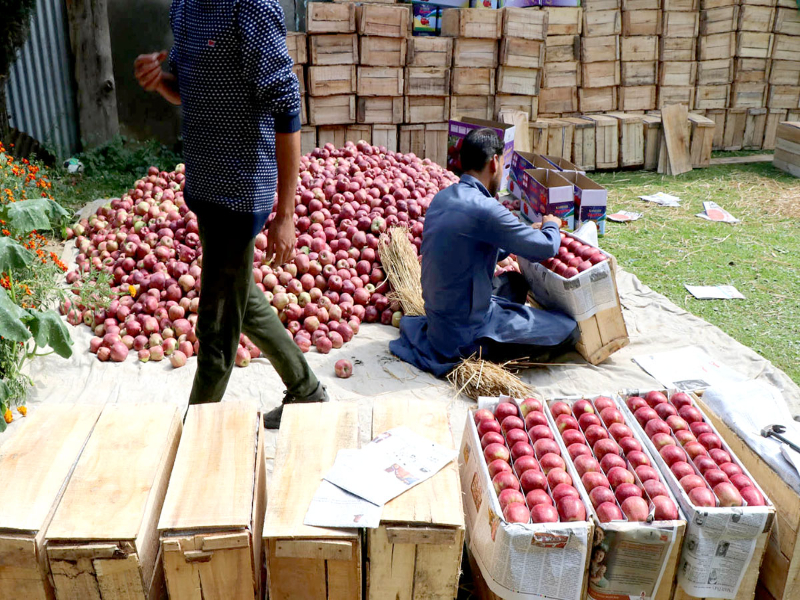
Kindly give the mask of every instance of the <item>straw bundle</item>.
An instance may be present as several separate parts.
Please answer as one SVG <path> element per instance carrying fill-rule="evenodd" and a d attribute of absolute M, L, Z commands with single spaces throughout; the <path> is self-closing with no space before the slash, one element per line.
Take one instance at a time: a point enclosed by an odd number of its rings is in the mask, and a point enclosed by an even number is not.
<path fill-rule="evenodd" d="M 533 395 L 534 389 L 520 380 L 512 371 L 518 370 L 526 364 L 518 361 L 510 361 L 502 364 L 498 364 L 487 361 L 474 355 L 462 361 L 462 362 L 447 375 L 448 379 L 458 392 L 474 400 L 481 396 L 497 397 L 502 395 L 506 395 L 517 398 L 524 398 Z"/>
<path fill-rule="evenodd" d="M 387 275 L 392 289 L 388 297 L 401 303 L 405 315 L 414 316 L 421 316 L 425 314 L 421 283 L 421 268 L 414 247 L 408 239 L 408 229 L 401 227 L 394 227 L 389 230 L 388 234 L 381 235 L 379 242 L 380 260 Z"/>

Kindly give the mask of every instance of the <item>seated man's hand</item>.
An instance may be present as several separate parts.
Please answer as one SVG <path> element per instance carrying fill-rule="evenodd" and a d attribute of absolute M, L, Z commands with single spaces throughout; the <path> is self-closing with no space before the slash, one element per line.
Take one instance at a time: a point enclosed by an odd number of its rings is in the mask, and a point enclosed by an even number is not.
<path fill-rule="evenodd" d="M 545 215 L 542 220 L 542 226 L 549 223 L 554 223 L 560 228 L 562 224 L 562 222 L 560 218 L 552 215 Z"/>

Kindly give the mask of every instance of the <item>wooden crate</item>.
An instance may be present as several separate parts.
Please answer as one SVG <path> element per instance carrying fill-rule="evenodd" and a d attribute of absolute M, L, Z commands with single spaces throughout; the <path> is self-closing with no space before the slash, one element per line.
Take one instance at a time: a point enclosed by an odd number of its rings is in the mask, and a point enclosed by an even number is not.
<path fill-rule="evenodd" d="M 772 110 L 774 109 L 768 109 L 768 113 L 766 117 L 764 136 L 762 147 L 765 150 L 774 150 L 778 125 L 783 121 L 785 121 L 787 116 L 787 111 L 782 109 Z M 780 508 L 779 511 L 779 519 L 780 517 Z"/>
<path fill-rule="evenodd" d="M 548 13 L 548 19 L 547 36 L 558 35 L 580 35 L 582 31 L 582 8 L 578 7 L 545 7 L 544 11 Z"/>
<path fill-rule="evenodd" d="M 529 123 L 529 135 L 532 152 L 536 154 L 543 155 L 547 155 L 548 135 L 548 119 L 544 119 Z"/>
<path fill-rule="evenodd" d="M 345 126 L 345 142 L 355 142 L 364 141 L 372 145 L 372 127 L 368 124 L 351 124 Z"/>
<path fill-rule="evenodd" d="M 748 150 L 754 150 L 761 149 L 763 144 L 768 110 L 765 108 L 749 108 L 747 114 L 743 143 L 743 149 Z"/>
<path fill-rule="evenodd" d="M 326 34 L 324 35 L 314 35 L 310 36 L 310 50 L 311 64 L 324 66 L 331 65 L 355 65 L 359 63 L 358 35 L 354 34 Z"/>
<path fill-rule="evenodd" d="M 694 106 L 697 110 L 702 110 L 720 108 L 727 108 L 731 93 L 731 85 L 697 85 L 696 88 Z"/>
<path fill-rule="evenodd" d="M 619 140 L 619 167 L 643 166 L 644 162 L 644 125 L 641 116 L 628 114 L 621 112 L 610 112 L 608 115 L 618 120 Z"/>
<path fill-rule="evenodd" d="M 68 482 L 46 534 L 46 551 L 58 600 L 127 600 L 156 598 L 163 594 L 164 579 L 160 563 L 157 524 L 181 434 L 181 411 L 175 406 L 152 404 L 108 404 L 104 408 Z"/>
<path fill-rule="evenodd" d="M 776 34 L 774 37 L 774 44 L 773 51 L 771 56 L 773 60 L 796 60 L 800 59 L 800 40 L 795 36 Z M 756 35 L 763 35 L 761 34 L 753 34 Z"/>
<path fill-rule="evenodd" d="M 305 155 L 311 152 L 318 147 L 317 144 L 317 128 L 313 126 L 303 126 L 300 131 L 301 133 L 301 154 Z"/>
<path fill-rule="evenodd" d="M 527 8 L 507 7 L 503 9 L 502 30 L 502 39 L 513 38 L 536 41 L 544 41 L 547 34 L 548 26 L 548 13 L 542 10 Z"/>
<path fill-rule="evenodd" d="M 360 65 L 366 66 L 401 67 L 406 65 L 407 40 L 403 38 L 368 36 L 362 36 L 359 38 L 360 48 Z"/>
<path fill-rule="evenodd" d="M 712 144 L 712 150 L 718 150 L 722 149 L 724 138 L 724 133 L 727 110 L 722 109 L 704 110 L 706 117 L 715 122 L 714 136 Z"/>
<path fill-rule="evenodd" d="M 158 526 L 167 591 L 172 600 L 252 600 L 262 597 L 261 567 L 263 563 L 262 532 L 266 501 L 266 464 L 263 451 L 263 426 L 259 411 L 243 403 L 228 402 L 194 406 L 189 409 Z"/>
<path fill-rule="evenodd" d="M 697 114 L 689 113 L 689 121 L 691 125 L 691 133 L 690 150 L 692 165 L 693 168 L 704 168 L 710 166 L 710 161 L 715 128 L 715 122 L 707 117 Z"/>
<path fill-rule="evenodd" d="M 338 96 L 318 97 L 308 97 L 308 120 L 310 125 L 335 124 L 343 124 L 354 123 L 356 120 L 356 99 L 355 95 L 342 95 Z"/>
<path fill-rule="evenodd" d="M 488 10 L 476 8 L 453 8 L 443 10 L 441 22 L 441 35 L 449 37 L 499 39 L 501 36 L 503 11 L 497 10 Z"/>
<path fill-rule="evenodd" d="M 412 96 L 445 96 L 450 94 L 450 88 L 451 72 L 449 68 L 435 67 L 406 67 L 405 74 L 405 95 Z"/>
<path fill-rule="evenodd" d="M 594 122 L 595 126 L 596 169 L 616 169 L 619 165 L 619 135 L 618 133 L 619 121 L 615 118 L 603 115 L 586 115 L 581 118 Z"/>
<path fill-rule="evenodd" d="M 375 36 L 405 38 L 409 36 L 411 19 L 410 7 L 401 5 L 393 6 L 386 6 L 364 3 L 357 7 L 358 34 L 364 36 Z"/>
<path fill-rule="evenodd" d="M 643 168 L 646 170 L 657 170 L 661 143 L 661 120 L 660 116 L 647 114 L 642 116 L 644 134 L 644 161 Z"/>
<path fill-rule="evenodd" d="M 746 83 L 734 82 L 731 88 L 730 108 L 761 108 L 766 105 L 767 93 L 767 83 Z"/>
<path fill-rule="evenodd" d="M 358 67 L 357 84 L 357 92 L 358 96 L 403 96 L 404 88 L 404 69 L 400 67 L 363 67 Z"/>
<path fill-rule="evenodd" d="M 800 15 L 795 4 L 792 8 L 785 8 L 777 7 L 773 31 L 777 34 L 783 34 L 795 36 L 800 36 Z"/>
<path fill-rule="evenodd" d="M 449 68 L 452 63 L 453 38 L 441 37 L 418 36 L 409 38 L 407 49 L 407 65 L 418 67 L 432 67 Z"/>
<path fill-rule="evenodd" d="M 661 34 L 661 16 L 662 14 L 660 10 L 643 10 L 627 11 L 622 11 L 622 20 L 621 35 L 626 37 L 631 36 L 656 36 Z"/>
<path fill-rule="evenodd" d="M 768 92 L 767 107 L 773 109 L 784 109 L 793 110 L 797 109 L 800 102 L 800 86 L 787 86 L 769 85 Z"/>
<path fill-rule="evenodd" d="M 530 68 L 542 68 L 545 63 L 545 57 L 546 55 L 544 42 L 517 38 L 503 38 L 499 45 L 499 63 L 504 66 Z"/>
<path fill-rule="evenodd" d="M 567 160 L 571 159 L 574 130 L 574 126 L 570 121 L 559 119 L 540 118 L 536 123 L 541 123 L 545 126 L 541 131 L 541 135 L 546 135 L 546 155 L 562 157 Z M 545 145 L 541 139 L 535 139 L 534 148 L 541 148 Z"/>
<path fill-rule="evenodd" d="M 424 157 L 425 151 L 425 125 L 401 125 L 399 128 L 399 151 L 404 154 L 412 153 L 419 157 Z"/>
<path fill-rule="evenodd" d="M 776 60 L 772 61 L 768 80 L 771 85 L 784 85 L 795 86 L 800 85 L 800 61 L 795 61 Z"/>
<path fill-rule="evenodd" d="M 619 37 L 615 35 L 581 39 L 581 61 L 585 63 L 590 62 L 600 62 L 615 61 L 620 59 Z"/>
<path fill-rule="evenodd" d="M 102 405 L 79 406 L 59 404 L 37 408 L 25 419 L 18 432 L 0 447 L 0 470 L 3 474 L 3 484 L 0 488 L 0 505 L 8 508 L 0 513 L 0 597 L 9 599 L 52 600 L 54 596 L 44 545 L 46 532 L 74 467 L 101 413 Z"/>
<path fill-rule="evenodd" d="M 743 4 L 740 8 L 739 13 L 738 29 L 741 31 L 746 31 L 768 33 L 773 31 L 775 19 L 776 11 L 775 7 L 757 6 Z"/>
<path fill-rule="evenodd" d="M 297 32 L 288 32 L 286 38 L 287 50 L 295 65 L 306 64 L 308 60 L 307 47 L 307 38 L 305 33 Z"/>
<path fill-rule="evenodd" d="M 366 124 L 380 123 L 383 124 L 398 124 L 402 122 L 404 117 L 403 103 L 404 97 L 357 97 L 356 122 Z M 417 100 L 417 97 L 405 97 L 406 103 L 410 99 Z"/>
<path fill-rule="evenodd" d="M 662 16 L 662 36 L 673 38 L 693 38 L 697 37 L 699 30 L 699 14 L 695 12 L 683 12 L 665 11 Z"/>
<path fill-rule="evenodd" d="M 623 61 L 621 64 L 621 85 L 626 86 L 644 86 L 655 85 L 658 80 L 658 61 L 641 61 L 633 62 Z"/>
<path fill-rule="evenodd" d="M 333 465 L 338 450 L 358 447 L 358 412 L 355 403 L 333 402 L 321 404 L 293 404 L 285 407 L 278 437 L 264 527 L 264 541 L 270 598 L 302 598 L 306 600 L 343 600 L 360 598 L 362 591 L 362 564 L 360 535 L 357 529 L 330 529 L 303 525 L 310 501 L 316 493 L 322 478 Z"/>
<path fill-rule="evenodd" d="M 556 36 L 548 35 L 545 42 L 545 63 L 566 62 L 575 61 L 580 59 L 580 36 L 572 35 L 562 35 Z"/>
<path fill-rule="evenodd" d="M 307 98 L 305 94 L 301 92 L 300 99 L 300 114 L 301 126 L 307 125 L 308 123 L 307 102 Z"/>
<path fill-rule="evenodd" d="M 692 86 L 696 84 L 697 62 L 667 61 L 663 61 L 659 63 L 659 78 L 658 83 L 662 86 Z"/>
<path fill-rule="evenodd" d="M 773 61 L 769 59 L 747 58 L 736 58 L 734 64 L 734 80 L 741 82 L 763 82 L 768 80 L 771 73 Z"/>
<path fill-rule="evenodd" d="M 398 128 L 396 125 L 386 124 L 374 124 L 372 127 L 372 142 L 374 146 L 383 147 L 390 151 L 396 152 L 398 149 Z"/>
<path fill-rule="evenodd" d="M 356 92 L 356 66 L 345 66 L 331 65 L 322 67 L 312 66 L 308 66 L 308 91 L 311 96 L 326 96 L 352 94 Z"/>
<path fill-rule="evenodd" d="M 700 35 L 708 35 L 724 33 L 735 32 L 737 28 L 738 22 L 739 7 L 734 5 L 702 10 L 700 13 L 700 22 L 699 31 Z"/>
<path fill-rule="evenodd" d="M 367 532 L 367 600 L 385 600 L 415 597 L 415 592 L 425 589 L 424 596 L 431 598 L 455 598 L 457 594 L 465 528 L 459 476 L 456 463 L 452 462 L 433 477 L 394 499 L 384 506 L 380 527 Z M 446 404 L 414 399 L 397 399 L 376 403 L 373 410 L 372 425 L 372 438 L 396 427 L 405 426 L 428 439 L 445 447 L 454 448 Z"/>
<path fill-rule="evenodd" d="M 661 36 L 659 43 L 659 51 L 658 58 L 662 61 L 694 61 L 696 58 L 696 40 L 693 38 L 681 38 Z"/>
<path fill-rule="evenodd" d="M 646 85 L 644 86 L 623 86 L 619 88 L 618 95 L 619 109 L 622 111 L 641 111 L 654 110 L 657 104 L 657 85 Z"/>
<path fill-rule="evenodd" d="M 352 4 L 314 3 L 307 3 L 306 30 L 308 34 L 325 33 L 356 33 L 356 6 Z"/>
<path fill-rule="evenodd" d="M 698 10 L 699 6 L 698 0 L 662 0 L 662 8 L 665 12 L 668 11 L 674 12 L 678 11 L 687 12 L 694 12 Z"/>
<path fill-rule="evenodd" d="M 317 135 L 319 147 L 323 147 L 327 144 L 332 144 L 335 148 L 340 148 L 344 146 L 346 141 L 347 126 L 343 125 L 329 125 L 318 127 Z"/>
<path fill-rule="evenodd" d="M 726 116 L 724 134 L 722 148 L 726 151 L 737 151 L 742 149 L 743 143 L 744 131 L 746 124 L 747 109 L 728 109 Z"/>
<path fill-rule="evenodd" d="M 476 38 L 454 38 L 453 57 L 453 67 L 481 67 L 496 68 L 498 65 L 498 45 L 497 40 Z"/>
<path fill-rule="evenodd" d="M 530 121 L 536 120 L 538 113 L 539 100 L 538 96 L 510 95 L 502 94 L 495 95 L 495 118 L 497 118 L 501 110 L 516 110 L 524 112 Z"/>
<path fill-rule="evenodd" d="M 538 95 L 539 89 L 540 70 L 527 68 L 502 66 L 497 69 L 496 78 L 496 88 L 497 92 L 505 94 L 516 94 L 528 96 L 533 96 Z"/>
<path fill-rule="evenodd" d="M 404 109 L 400 112 L 401 120 L 381 121 L 384 123 L 388 122 L 397 123 L 403 122 L 411 124 L 428 123 L 434 123 L 448 121 L 450 117 L 450 98 L 447 96 L 438 97 L 426 96 L 405 96 L 403 105 Z"/>
<path fill-rule="evenodd" d="M 722 59 L 703 61 L 698 61 L 697 70 L 697 80 L 696 82 L 698 86 L 718 85 L 723 85 L 730 84 L 734 78 L 734 59 L 729 58 L 727 59 Z"/>
<path fill-rule="evenodd" d="M 298 81 L 298 85 L 301 96 L 305 95 L 306 87 L 304 72 L 305 66 L 303 65 L 295 65 L 292 69 Z"/>
<path fill-rule="evenodd" d="M 622 60 L 627 62 L 656 61 L 659 57 L 659 40 L 658 36 L 638 36 L 634 37 L 624 37 L 620 38 L 620 55 Z"/>
<path fill-rule="evenodd" d="M 493 95 L 495 92 L 495 69 L 485 68 L 454 67 L 451 71 L 451 91 L 453 95 Z"/>
<path fill-rule="evenodd" d="M 612 61 L 608 62 L 604 62 L 582 63 L 581 79 L 583 88 L 588 88 L 618 86 L 621 82 L 619 61 Z"/>
<path fill-rule="evenodd" d="M 578 111 L 578 96 L 576 87 L 567 87 L 549 88 L 541 87 L 539 95 L 539 110 L 540 114 L 551 114 L 574 113 Z"/>
<path fill-rule="evenodd" d="M 594 11 L 584 10 L 583 15 L 582 33 L 583 37 L 596 37 L 614 35 L 619 35 L 622 30 L 622 15 L 620 9 Z"/>
<path fill-rule="evenodd" d="M 571 124 L 573 129 L 572 144 L 572 155 L 571 162 L 583 170 L 592 172 L 595 168 L 596 157 L 595 140 L 595 122 L 577 117 L 566 117 L 560 120 Z"/>
<path fill-rule="evenodd" d="M 730 58 L 734 55 L 736 48 L 736 33 L 723 33 L 699 37 L 699 42 L 697 58 L 701 61 L 710 60 L 721 60 Z"/>
<path fill-rule="evenodd" d="M 495 105 L 493 96 L 484 95 L 484 96 L 450 96 L 451 115 L 451 119 L 458 120 L 462 119 L 466 117 L 491 120 L 493 118 Z"/>
<path fill-rule="evenodd" d="M 580 86 L 581 82 L 580 78 L 581 74 L 581 63 L 576 61 L 570 62 L 552 63 L 546 62 L 542 74 L 542 86 L 550 88 L 567 87 L 576 87 Z"/>
<path fill-rule="evenodd" d="M 777 131 L 775 145 L 775 152 L 772 164 L 777 168 L 796 177 L 800 176 L 800 134 L 800 122 L 787 121 L 779 124 Z M 779 562 L 775 570 L 777 577 L 781 580 L 796 580 L 797 576 L 787 572 L 785 556 L 783 561 Z"/>
<path fill-rule="evenodd" d="M 674 104 L 683 104 L 687 106 L 690 111 L 694 108 L 695 88 L 692 86 L 659 86 L 658 107 L 660 109 L 666 106 Z"/>
<path fill-rule="evenodd" d="M 770 33 L 762 33 L 741 31 L 737 34 L 736 51 L 736 57 L 763 58 L 767 58 L 771 57 L 774 38 L 774 34 Z"/>

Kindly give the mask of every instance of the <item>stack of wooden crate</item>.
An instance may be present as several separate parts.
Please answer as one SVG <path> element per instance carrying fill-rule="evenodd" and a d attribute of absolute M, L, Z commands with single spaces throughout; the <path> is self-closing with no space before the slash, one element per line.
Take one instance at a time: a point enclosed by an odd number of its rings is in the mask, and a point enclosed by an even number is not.
<path fill-rule="evenodd" d="M 620 83 L 620 57 L 619 36 L 622 28 L 621 21 L 620 0 L 584 0 L 581 45 L 581 88 L 579 92 L 579 109 L 581 113 L 588 114 L 617 110 L 618 105 L 618 87 Z"/>
<path fill-rule="evenodd" d="M 661 12 L 659 0 L 622 0 L 622 26 L 620 42 L 621 66 L 621 86 L 619 90 L 619 108 L 623 111 L 645 111 L 655 109 L 657 104 L 658 59 L 658 45 L 661 28 Z"/>
<path fill-rule="evenodd" d="M 436 128 L 447 122 L 452 114 L 449 94 L 450 86 L 451 66 L 453 58 L 453 39 L 446 37 L 413 37 L 408 40 L 407 65 L 405 71 L 405 93 L 403 115 L 403 125 L 401 129 L 405 149 L 406 144 L 410 144 L 412 136 L 420 143 L 425 143 L 425 128 L 430 127 L 430 137 L 435 135 Z"/>
<path fill-rule="evenodd" d="M 582 28 L 582 9 L 578 7 L 545 7 L 548 17 L 548 26 L 545 44 L 545 59 L 539 95 L 539 113 L 546 117 L 554 117 L 577 114 L 579 110 L 578 101 L 578 89 L 581 83 L 580 42 L 580 35 Z"/>
<path fill-rule="evenodd" d="M 694 107 L 696 63 L 696 44 L 699 28 L 699 9 L 698 0 L 662 0 L 662 30 L 659 56 L 660 64 L 658 108 L 673 104 L 685 104 L 690 110 Z"/>
<path fill-rule="evenodd" d="M 769 85 L 766 105 L 768 112 L 764 138 L 762 146 L 766 149 L 775 149 L 775 137 L 778 124 L 782 121 L 799 121 L 798 107 L 800 100 L 800 15 L 793 0 L 780 0 L 777 4 L 773 30 L 774 34 L 768 81 Z"/>
<path fill-rule="evenodd" d="M 715 146 L 721 149 L 730 92 L 730 85 L 734 77 L 734 58 L 739 9 L 738 0 L 700 0 L 700 21 L 697 54 L 697 75 L 696 110 L 714 122 L 716 127 Z"/>
<path fill-rule="evenodd" d="M 545 42 L 548 26 L 548 13 L 538 8 L 506 8 L 503 12 L 502 30 L 499 46 L 499 65 L 496 78 L 497 92 L 495 99 L 495 117 L 499 118 L 501 112 L 505 110 L 515 110 L 524 112 L 530 122 L 538 117 L 539 89 L 542 70 L 545 58 Z"/>

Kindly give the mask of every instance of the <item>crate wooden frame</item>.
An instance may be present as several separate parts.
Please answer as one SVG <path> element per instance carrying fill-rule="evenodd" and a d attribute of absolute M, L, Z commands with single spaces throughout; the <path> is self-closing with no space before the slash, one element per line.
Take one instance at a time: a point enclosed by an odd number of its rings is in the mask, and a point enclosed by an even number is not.
<path fill-rule="evenodd" d="M 544 41 L 547 34 L 549 18 L 549 12 L 541 10 L 531 10 L 531 8 L 507 7 L 503 9 L 502 26 L 502 39 L 513 38 L 537 41 Z"/>
<path fill-rule="evenodd" d="M 380 5 L 365 3 L 357 6 L 356 13 L 357 29 L 360 36 L 375 36 L 405 38 L 410 37 L 411 11 L 408 5 Z"/>
<path fill-rule="evenodd" d="M 402 123 L 404 118 L 403 105 L 404 100 L 417 97 L 404 97 L 394 96 L 392 97 L 358 97 L 356 109 L 356 122 L 360 124 L 374 124 L 378 123 L 387 124 L 397 124 Z"/>
<path fill-rule="evenodd" d="M 331 33 L 356 33 L 356 4 L 311 3 L 307 3 L 306 28 L 306 34 Z"/>
<path fill-rule="evenodd" d="M 404 95 L 411 96 L 445 96 L 450 95 L 451 81 L 451 69 L 440 67 L 432 67 L 410 66 L 405 68 L 404 81 Z"/>
<path fill-rule="evenodd" d="M 401 120 L 391 122 L 412 124 L 429 123 L 434 123 L 448 121 L 450 117 L 450 96 L 444 96 L 438 97 L 432 96 L 405 96 L 403 99 L 403 109 L 401 112 Z"/>
<path fill-rule="evenodd" d="M 356 97 L 353 93 L 346 95 L 341 95 L 317 97 L 310 96 L 307 98 L 308 104 L 308 120 L 310 125 L 337 125 L 353 123 L 356 121 Z"/>
<path fill-rule="evenodd" d="M 499 39 L 502 33 L 503 11 L 497 10 L 488 10 L 477 8 L 447 8 L 442 12 L 441 23 L 441 35 L 446 37 Z"/>
<path fill-rule="evenodd" d="M 453 39 L 448 37 L 418 36 L 407 39 L 407 66 L 420 67 L 434 67 L 449 68 L 452 64 Z"/>
<path fill-rule="evenodd" d="M 367 36 L 359 36 L 359 64 L 363 66 L 388 67 L 405 67 L 407 60 L 407 42 L 406 38 L 389 37 Z"/>

